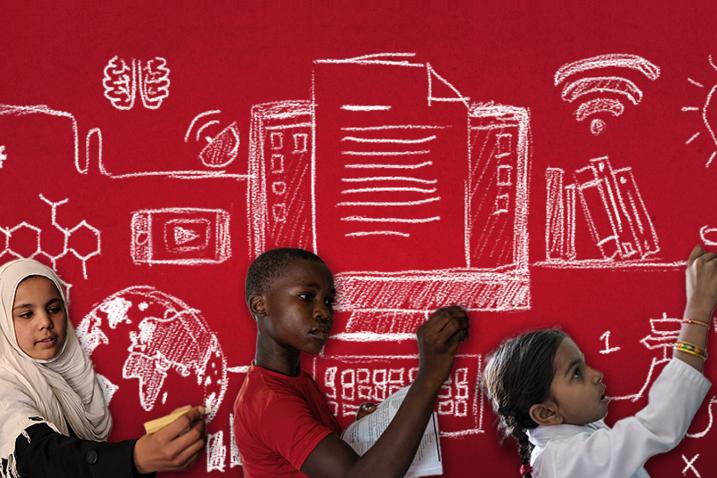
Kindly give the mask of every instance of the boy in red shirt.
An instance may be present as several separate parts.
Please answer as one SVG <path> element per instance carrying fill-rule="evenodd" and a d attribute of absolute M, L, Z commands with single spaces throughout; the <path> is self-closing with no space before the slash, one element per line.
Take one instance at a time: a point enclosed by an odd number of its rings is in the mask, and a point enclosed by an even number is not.
<path fill-rule="evenodd" d="M 323 395 L 310 375 L 300 370 L 300 352 L 318 355 L 327 340 L 332 323 L 335 291 L 331 271 L 318 256 L 300 249 L 273 249 L 259 256 L 248 269 L 246 284 L 247 303 L 258 329 L 255 359 L 234 403 L 234 431 L 246 478 L 282 477 L 402 477 L 410 466 L 432 411 L 437 393 L 450 372 L 459 342 L 467 338 L 468 323 L 465 313 L 458 307 L 439 308 L 418 330 L 420 365 L 419 372 L 394 419 L 374 446 L 361 457 L 340 438 L 341 429 L 332 414 Z"/>

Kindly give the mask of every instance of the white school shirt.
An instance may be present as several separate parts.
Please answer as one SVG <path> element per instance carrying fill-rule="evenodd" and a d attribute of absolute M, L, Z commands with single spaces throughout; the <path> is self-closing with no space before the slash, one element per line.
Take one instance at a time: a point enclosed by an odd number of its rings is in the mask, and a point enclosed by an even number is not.
<path fill-rule="evenodd" d="M 534 447 L 531 456 L 534 478 L 586 477 L 591 476 L 605 478 L 650 478 L 643 466 L 650 457 L 671 450 L 682 440 L 694 416 L 705 397 L 711 385 L 704 375 L 680 360 L 674 358 L 665 367 L 651 388 L 647 405 L 635 415 L 617 421 L 612 429 L 601 420 L 583 426 L 573 425 L 540 426 L 528 431 L 528 436 Z"/>

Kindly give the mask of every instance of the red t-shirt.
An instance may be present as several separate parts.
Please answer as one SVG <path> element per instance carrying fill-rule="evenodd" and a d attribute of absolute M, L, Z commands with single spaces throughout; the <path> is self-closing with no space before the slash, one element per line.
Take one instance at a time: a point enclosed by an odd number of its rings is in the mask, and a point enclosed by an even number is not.
<path fill-rule="evenodd" d="M 282 477 L 306 477 L 300 470 L 306 458 L 322 439 L 332 433 L 340 435 L 342 430 L 329 408 L 325 397 L 309 374 L 302 371 L 295 378 L 252 365 L 249 370 L 234 404 L 234 430 L 236 442 L 242 461 L 243 470 L 245 478 Z"/>

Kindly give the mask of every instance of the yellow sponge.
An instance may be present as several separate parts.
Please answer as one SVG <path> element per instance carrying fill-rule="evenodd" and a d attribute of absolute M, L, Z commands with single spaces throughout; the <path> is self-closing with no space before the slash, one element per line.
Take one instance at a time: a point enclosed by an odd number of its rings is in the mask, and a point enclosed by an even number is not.
<path fill-rule="evenodd" d="M 159 430 L 163 428 L 188 412 L 192 409 L 191 405 L 187 405 L 182 407 L 175 410 L 169 414 L 156 419 L 151 420 L 144 423 L 144 427 L 147 433 L 154 433 Z"/>

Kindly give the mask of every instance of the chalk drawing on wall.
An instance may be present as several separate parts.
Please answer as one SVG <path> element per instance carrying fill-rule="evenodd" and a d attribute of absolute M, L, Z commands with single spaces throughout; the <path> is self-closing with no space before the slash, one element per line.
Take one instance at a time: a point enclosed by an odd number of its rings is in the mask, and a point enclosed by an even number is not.
<path fill-rule="evenodd" d="M 449 302 L 459 303 L 469 310 L 524 310 L 530 308 L 530 283 L 527 255 L 528 172 L 530 149 L 530 117 L 526 108 L 488 103 L 472 103 L 428 63 L 414 62 L 415 53 L 380 53 L 344 59 L 315 60 L 311 100 L 274 101 L 253 106 L 250 136 L 248 210 L 250 253 L 253 257 L 270 248 L 282 246 L 304 247 L 315 251 L 396 249 L 413 251 L 412 259 L 382 270 L 375 257 L 355 257 L 356 266 L 335 273 L 339 299 L 334 309 L 352 313 L 345 329 L 333 337 L 346 340 L 400 340 L 412 337 L 416 327 L 425 320 L 425 312 Z M 440 236 L 446 241 L 444 264 L 421 264 L 427 258 L 436 256 L 423 249 Z M 369 96 L 356 99 L 344 76 L 361 77 Z M 399 78 L 406 83 L 399 93 L 383 91 L 385 83 Z M 421 112 L 408 123 L 400 114 L 406 104 Z M 462 211 L 463 222 L 447 225 L 449 218 L 456 219 L 456 211 Z M 321 122 L 323 115 L 341 115 L 342 120 Z"/>
<path fill-rule="evenodd" d="M 717 246 L 717 227 L 705 225 L 700 230 L 700 238 L 703 244 L 707 246 Z"/>
<path fill-rule="evenodd" d="M 96 165 L 102 175 L 115 179 L 120 179 L 155 176 L 161 176 L 179 179 L 206 179 L 219 178 L 237 180 L 245 180 L 249 176 L 244 172 L 238 172 L 231 157 L 238 149 L 238 133 L 236 123 L 232 123 L 217 134 L 218 141 L 208 143 L 190 163 L 183 163 L 177 167 L 153 169 L 150 161 L 139 158 L 130 158 L 128 170 L 116 170 L 107 163 L 108 157 L 103 131 L 97 127 L 88 129 L 85 135 L 84 155 L 80 155 L 79 136 L 79 127 L 74 115 L 68 112 L 52 109 L 45 105 L 33 105 L 29 106 L 0 104 L 0 131 L 6 156 L 12 151 L 12 158 L 22 158 L 26 147 L 36 149 L 38 145 L 38 137 L 34 132 L 36 127 L 46 128 L 50 122 L 54 122 L 52 133 L 45 132 L 43 138 L 50 137 L 49 147 L 56 147 L 55 143 L 66 135 L 67 150 L 49 150 L 45 152 L 59 158 L 66 156 L 71 159 L 77 172 L 81 174 L 88 174 L 90 164 Z M 125 166 L 126 154 L 115 160 L 121 162 L 120 169 Z M 236 151 L 231 144 L 235 132 L 237 137 Z M 223 159 L 227 163 L 223 166 L 218 165 Z"/>
<path fill-rule="evenodd" d="M 0 169 L 2 169 L 5 161 L 8 159 L 6 148 L 6 146 L 0 144 Z"/>
<path fill-rule="evenodd" d="M 708 416 L 707 422 L 701 430 L 689 431 L 686 435 L 691 438 L 702 438 L 708 434 L 711 431 L 714 424 L 715 416 L 715 407 L 717 407 L 717 395 L 713 395 L 706 404 Z"/>
<path fill-rule="evenodd" d="M 709 168 L 717 155 L 717 135 L 715 129 L 717 127 L 715 107 L 714 101 L 714 94 L 717 89 L 717 82 L 709 88 L 705 96 L 704 102 L 701 107 L 690 105 L 681 107 L 681 111 L 686 112 L 696 112 L 700 114 L 700 119 L 709 138 L 711 151 L 704 166 Z M 686 80 L 692 85 L 703 90 L 707 90 L 705 83 L 689 78 Z M 690 136 L 684 143 L 688 145 L 698 138 L 702 133 L 702 131 L 697 131 Z M 717 66 L 714 62 L 711 54 L 708 58 L 708 62 L 713 71 L 717 71 Z"/>
<path fill-rule="evenodd" d="M 610 341 L 611 331 L 607 329 L 600 337 L 600 339 L 603 343 L 604 347 L 598 352 L 605 355 L 620 351 L 622 347 L 616 346 L 611 346 Z"/>
<path fill-rule="evenodd" d="M 644 397 L 653 379 L 657 374 L 657 368 L 669 362 L 672 356 L 672 348 L 679 335 L 679 331 L 681 324 L 681 319 L 669 317 L 664 312 L 660 318 L 650 318 L 650 333 L 641 339 L 640 343 L 649 350 L 653 352 L 652 360 L 644 381 L 639 390 L 633 394 L 611 397 L 612 400 L 629 400 L 634 402 Z"/>
<path fill-rule="evenodd" d="M 118 391 L 119 387 L 113 383 L 102 374 L 97 374 L 97 378 L 106 402 L 106 403 L 110 403 L 115 393 Z"/>
<path fill-rule="evenodd" d="M 164 209 L 148 209 L 133 212 L 131 220 L 131 230 L 132 238 L 130 248 L 131 257 L 135 264 L 168 264 L 187 265 L 221 263 L 231 257 L 230 215 L 227 211 L 219 209 L 183 208 L 166 208 Z"/>
<path fill-rule="evenodd" d="M 638 187 L 636 178 L 631 167 L 614 169 L 607 156 L 590 159 L 588 166 L 577 169 L 570 178 L 562 168 L 546 168 L 546 219 L 545 234 L 546 260 L 543 264 L 559 267 L 587 267 L 604 268 L 627 267 L 671 267 L 684 265 L 684 261 L 673 263 L 655 263 L 654 258 L 660 251 L 659 240 L 650 213 Z M 590 251 L 578 251 L 576 247 L 576 233 L 588 233 L 598 257 L 590 257 Z M 579 230 L 577 224 L 587 225 L 586 231 Z"/>
<path fill-rule="evenodd" d="M 44 134 L 48 134 L 47 126 L 51 126 L 53 133 L 57 135 L 54 139 L 55 143 L 60 138 L 65 139 L 68 144 L 68 150 L 49 150 L 44 152 L 56 158 L 61 158 L 66 155 L 72 159 L 75 168 L 78 173 L 83 174 L 87 173 L 87 165 L 80 163 L 78 123 L 72 113 L 53 109 L 45 105 L 16 105 L 0 104 L 0 131 L 6 156 L 12 150 L 13 157 L 20 159 L 25 155 L 25 148 L 32 149 L 37 148 L 40 140 L 35 132 L 38 127 L 43 128 Z M 28 153 L 28 157 L 32 157 L 32 153 Z M 56 146 L 54 143 L 48 147 Z"/>
<path fill-rule="evenodd" d="M 127 355 L 124 359 L 121 371 L 97 370 L 103 374 L 102 381 L 115 393 L 128 385 L 119 384 L 120 379 L 136 381 L 140 405 L 147 412 L 171 399 L 168 390 L 163 389 L 164 382 L 171 376 L 187 380 L 179 393 L 187 394 L 178 399 L 183 403 L 188 397 L 201 394 L 208 421 L 213 419 L 223 400 L 228 383 L 225 358 L 217 336 L 209 328 L 200 311 L 189 306 L 177 298 L 150 286 L 132 286 L 111 295 L 95 306 L 81 321 L 77 328 L 77 334 L 83 348 L 90 355 L 96 354 L 112 342 L 128 342 Z"/>
<path fill-rule="evenodd" d="M 600 75 L 603 71 L 619 69 L 626 72 L 636 72 L 653 81 L 660 77 L 660 68 L 642 57 L 634 54 L 604 54 L 563 64 L 554 74 L 554 86 L 563 85 L 561 93 L 562 100 L 569 103 L 580 103 L 573 114 L 578 122 L 590 120 L 590 130 L 593 135 L 601 135 L 606 127 L 605 117 L 610 116 L 617 117 L 623 114 L 625 100 L 637 106 L 643 98 L 643 93 L 636 83 L 626 77 L 610 75 Z M 596 73 L 601 76 L 591 76 Z"/>
<path fill-rule="evenodd" d="M 129 110 L 133 108 L 136 96 L 137 83 L 135 80 L 135 64 L 134 60 L 130 60 L 129 64 L 123 59 L 116 56 L 109 60 L 104 69 L 103 83 L 104 95 L 116 109 L 123 110 Z"/>
<path fill-rule="evenodd" d="M 238 180 L 248 179 L 248 174 L 235 172 L 234 169 L 221 169 L 225 167 L 233 166 L 234 159 L 230 159 L 238 150 L 239 135 L 235 123 L 231 123 L 214 138 L 218 141 L 209 142 L 191 163 L 183 167 L 163 169 L 152 169 L 150 164 L 140 161 L 133 161 L 128 170 L 121 172 L 113 171 L 107 163 L 105 142 L 103 133 L 100 128 L 92 128 L 88 130 L 85 139 L 85 159 L 86 165 L 97 164 L 100 174 L 115 179 L 123 179 L 141 177 L 160 176 L 178 179 L 207 179 L 218 178 Z M 234 135 L 236 135 L 236 145 L 232 147 Z M 220 165 L 219 161 L 225 161 L 225 165 Z"/>
<path fill-rule="evenodd" d="M 103 71 L 103 81 L 104 95 L 114 108 L 125 111 L 134 107 L 138 92 L 143 106 L 151 110 L 158 109 L 169 95 L 170 82 L 170 70 L 167 65 L 167 59 L 158 56 L 145 61 L 134 59 L 126 60 L 118 56 L 113 56 L 108 62 Z"/>
<path fill-rule="evenodd" d="M 314 358 L 312 374 L 315 380 L 325 393 L 330 407 L 339 420 L 347 422 L 353 421 L 359 406 L 364 402 L 380 402 L 399 389 L 414 381 L 418 372 L 418 357 L 414 355 L 384 355 L 366 356 L 349 355 L 345 356 L 319 356 Z M 481 366 L 481 356 L 460 354 L 455 357 L 455 365 L 453 371 L 438 393 L 436 411 L 441 417 L 441 435 L 447 437 L 458 437 L 482 433 L 484 404 L 482 395 L 478 390 L 478 383 Z"/>
<path fill-rule="evenodd" d="M 206 471 L 209 472 L 215 471 L 224 473 L 227 469 L 227 454 L 229 459 L 229 469 L 240 467 L 242 463 L 234 437 L 234 425 L 233 414 L 229 412 L 228 419 L 228 428 L 212 433 L 208 434 L 205 448 L 206 454 Z"/>
<path fill-rule="evenodd" d="M 52 231 L 43 229 L 27 221 L 23 221 L 13 226 L 0 227 L 0 240 L 4 239 L 3 249 L 0 256 L 8 255 L 14 258 L 29 258 L 48 261 L 56 270 L 58 261 L 67 257 L 74 257 L 81 263 L 84 280 L 88 278 L 87 271 L 87 264 L 89 260 L 101 253 L 101 231 L 90 224 L 84 219 L 71 227 L 60 225 L 57 219 L 57 208 L 69 202 L 68 198 L 58 201 L 51 201 L 41 194 L 38 198 L 50 207 L 50 216 Z M 62 248 L 51 252 L 45 245 L 44 236 L 51 232 L 61 235 Z"/>
<path fill-rule="evenodd" d="M 220 430 L 215 433 L 208 433 L 207 435 L 206 452 L 207 472 L 215 471 L 224 472 L 225 470 L 226 455 L 227 451 L 226 446 L 224 443 L 224 430 Z"/>
<path fill-rule="evenodd" d="M 681 319 L 670 317 L 664 312 L 658 319 L 650 318 L 650 333 L 641 339 L 640 343 L 654 354 L 642 385 L 637 392 L 620 396 L 611 396 L 610 400 L 627 400 L 635 402 L 645 397 L 654 378 L 659 374 L 659 370 L 672 359 L 673 344 L 678 340 L 681 326 Z M 717 395 L 713 395 L 707 402 L 707 423 L 703 425 L 693 423 L 686 436 L 692 438 L 702 438 L 710 432 L 714 423 L 714 408 L 717 404 Z M 694 430 L 695 426 L 702 426 L 702 429 Z M 717 324 L 712 332 L 717 333 Z"/>
<path fill-rule="evenodd" d="M 313 140 L 313 125 L 310 101 L 301 100 L 289 100 L 254 105 L 251 111 L 249 158 L 249 181 L 247 194 L 250 252 L 254 257 L 267 249 L 282 246 L 291 246 L 312 250 L 314 242 L 313 238 L 311 186 L 311 155 Z"/>
<path fill-rule="evenodd" d="M 220 168 L 228 166 L 237 158 L 240 139 L 237 123 L 233 122 L 223 128 L 217 116 L 221 114 L 221 110 L 209 110 L 198 114 L 192 119 L 184 137 L 184 143 L 199 143 L 204 145 L 198 156 L 202 164 L 210 168 Z"/>
<path fill-rule="evenodd" d="M 230 469 L 242 465 L 241 458 L 235 438 L 234 425 L 234 417 L 233 413 L 229 413 L 229 426 L 230 434 L 229 432 L 230 448 Z"/>
<path fill-rule="evenodd" d="M 689 470 L 696 478 L 702 478 L 698 470 L 695 465 L 696 460 L 700 457 L 699 453 L 694 455 L 690 460 L 684 454 L 680 454 L 686 466 L 682 469 L 682 475 L 685 476 Z"/>

